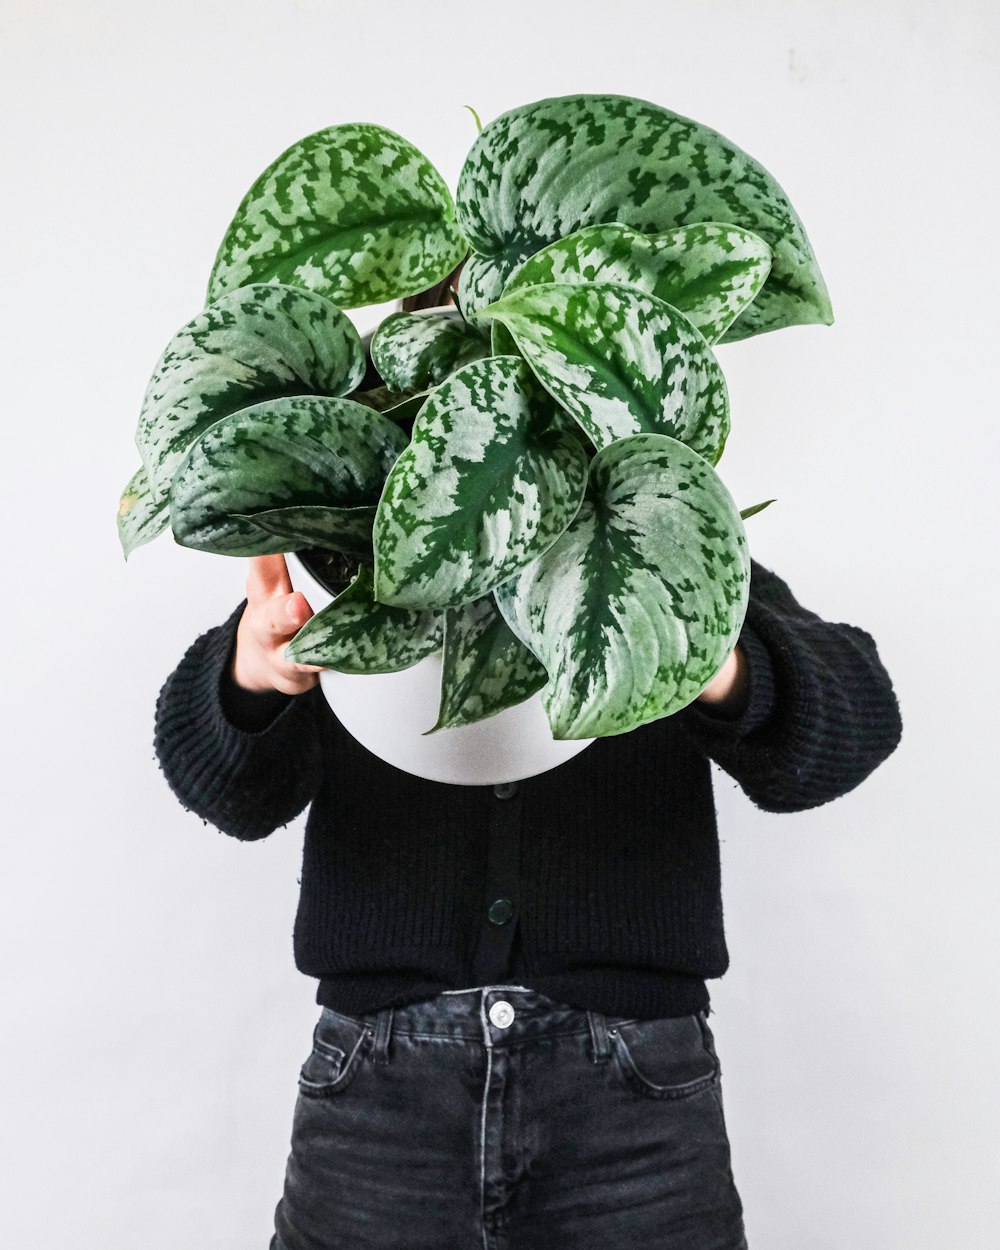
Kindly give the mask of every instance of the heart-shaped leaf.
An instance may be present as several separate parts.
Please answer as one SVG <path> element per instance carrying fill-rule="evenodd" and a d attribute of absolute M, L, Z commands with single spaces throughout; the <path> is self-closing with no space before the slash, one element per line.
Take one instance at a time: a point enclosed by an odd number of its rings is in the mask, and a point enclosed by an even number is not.
<path fill-rule="evenodd" d="M 548 98 L 507 111 L 486 125 L 473 144 L 459 176 L 456 203 L 460 228 L 474 249 L 462 270 L 458 293 L 466 317 L 499 298 L 506 281 L 521 262 L 545 246 L 588 225 L 619 222 L 648 235 L 699 222 L 733 223 L 760 236 L 772 247 L 774 261 L 764 288 L 729 328 L 721 341 L 732 341 L 792 324 L 833 323 L 827 290 L 802 223 L 781 187 L 764 167 L 719 132 L 648 101 L 615 94 L 580 94 Z"/>
<path fill-rule="evenodd" d="M 169 524 L 169 510 L 166 499 L 157 505 L 152 502 L 145 470 L 141 465 L 130 479 L 121 495 L 117 515 L 117 523 L 119 538 L 126 561 L 133 550 L 157 537 Z"/>
<path fill-rule="evenodd" d="M 534 253 L 513 272 L 504 289 L 504 296 L 524 287 L 546 283 L 610 283 L 630 286 L 650 294 L 682 312 L 710 344 L 718 341 L 731 324 L 755 298 L 763 286 L 771 266 L 771 249 L 762 238 L 740 227 L 722 223 L 703 222 L 653 234 L 643 234 L 626 225 L 616 223 L 586 227 Z"/>
<path fill-rule="evenodd" d="M 577 512 L 585 490 L 587 458 L 579 436 L 520 359 L 506 356 L 478 360 L 459 369 L 433 392 L 414 421 L 410 442 L 386 477 L 373 528 L 376 599 L 395 606 L 456 607 L 474 601 L 552 544 Z"/>
<path fill-rule="evenodd" d="M 339 396 L 359 385 L 365 373 L 365 356 L 357 330 L 345 313 L 321 296 L 286 286 L 258 284 L 233 291 L 189 321 L 172 339 L 156 364 L 144 397 L 135 439 L 152 488 L 153 502 L 165 501 L 172 477 L 192 443 L 211 425 L 237 410 L 283 395 L 321 394 Z"/>
<path fill-rule="evenodd" d="M 305 505 L 352 507 L 375 504 L 389 469 L 407 442 L 407 436 L 395 423 L 350 400 L 317 396 L 283 397 L 241 410 L 212 425 L 189 450 L 172 481 L 170 492 L 171 525 L 178 544 L 220 554 L 246 556 L 287 552 L 303 545 L 279 536 L 247 519 L 256 513 Z"/>
<path fill-rule="evenodd" d="M 437 722 L 424 735 L 446 727 L 455 727 L 474 723 L 522 702 L 547 684 L 547 674 L 543 665 L 512 632 L 496 606 L 493 592 L 476 601 L 444 612 L 441 695 Z"/>
<path fill-rule="evenodd" d="M 430 388 L 441 382 L 462 365 L 491 354 L 489 342 L 481 329 L 470 324 L 457 312 L 436 311 L 395 312 L 384 319 L 371 340 L 371 355 L 374 366 L 389 387 L 397 391 Z"/>
<path fill-rule="evenodd" d="M 748 603 L 750 565 L 741 515 L 711 464 L 683 444 L 665 435 L 643 433 L 611 443 L 592 458 L 586 498 L 571 525 L 545 553 L 494 590 L 495 600 L 511 629 L 544 664 L 550 679 L 541 696 L 555 740 L 621 734 L 673 713 L 690 703 L 715 675 L 737 641 Z"/>
<path fill-rule="evenodd" d="M 653 296 L 623 285 L 595 283 L 589 285 L 546 284 L 518 289 L 478 313 L 476 317 L 500 319 L 545 389 L 575 418 L 599 450 L 616 440 L 641 432 L 662 433 L 680 440 L 714 464 L 721 456 L 729 430 L 728 394 L 724 376 L 710 347 L 685 315 Z"/>
<path fill-rule="evenodd" d="M 284 651 L 287 662 L 318 665 L 346 673 L 369 674 L 396 672 L 409 667 L 441 647 L 443 628 L 442 615 L 435 611 L 390 607 L 374 600 L 371 568 L 362 563 L 352 583 L 329 604 L 311 617 L 300 629 Z"/>
<path fill-rule="evenodd" d="M 438 171 L 416 147 L 394 132 L 374 124 L 350 123 L 322 129 L 291 145 L 260 174 L 242 200 L 219 247 L 208 285 L 207 302 L 249 282 L 281 282 L 321 293 L 344 308 L 354 308 L 421 292 L 447 276 L 469 250 L 456 224 L 452 195 Z"/>

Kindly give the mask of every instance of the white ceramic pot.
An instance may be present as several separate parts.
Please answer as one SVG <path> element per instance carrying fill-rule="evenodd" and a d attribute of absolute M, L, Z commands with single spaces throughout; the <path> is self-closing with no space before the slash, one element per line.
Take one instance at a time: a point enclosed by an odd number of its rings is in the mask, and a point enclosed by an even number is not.
<path fill-rule="evenodd" d="M 597 739 L 554 740 L 538 692 L 523 702 L 470 725 L 440 729 L 427 736 L 421 736 L 437 722 L 443 656 L 440 649 L 406 669 L 390 674 L 355 675 L 325 668 L 320 674 L 321 688 L 338 719 L 362 745 L 383 760 L 407 772 L 430 780 L 463 785 L 492 785 L 525 779 L 545 772 L 578 755 Z M 285 556 L 293 588 L 302 592 L 315 613 L 329 604 L 335 597 L 315 578 L 293 552 Z"/>

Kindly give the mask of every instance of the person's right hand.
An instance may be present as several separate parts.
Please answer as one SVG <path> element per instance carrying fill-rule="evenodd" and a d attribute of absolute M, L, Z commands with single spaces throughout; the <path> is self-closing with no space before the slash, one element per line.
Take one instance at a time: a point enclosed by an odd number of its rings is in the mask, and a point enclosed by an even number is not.
<path fill-rule="evenodd" d="M 284 647 L 314 613 L 302 593 L 293 591 L 284 556 L 278 554 L 249 557 L 250 567 L 246 584 L 247 603 L 239 622 L 230 674 L 238 685 L 250 691 L 279 691 L 286 694 L 303 693 L 318 683 L 322 666 L 290 663 L 283 658 Z"/>

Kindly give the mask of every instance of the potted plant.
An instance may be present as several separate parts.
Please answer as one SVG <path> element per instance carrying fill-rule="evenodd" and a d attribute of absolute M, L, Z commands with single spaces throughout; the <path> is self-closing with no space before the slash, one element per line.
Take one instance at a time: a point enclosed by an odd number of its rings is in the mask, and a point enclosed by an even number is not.
<path fill-rule="evenodd" d="M 716 131 L 647 101 L 607 94 L 557 97 L 515 108 L 481 128 L 460 172 L 455 198 L 426 157 L 400 136 L 377 125 L 351 124 L 324 129 L 292 145 L 259 176 L 241 202 L 217 252 L 203 309 L 168 344 L 147 387 L 135 436 L 142 463 L 122 494 L 117 523 L 125 555 L 169 527 L 180 545 L 231 556 L 286 553 L 292 577 L 326 588 L 326 600 L 286 648 L 289 660 L 324 665 L 323 690 L 350 729 L 350 702 L 372 709 L 380 680 L 390 704 L 379 706 L 365 745 L 402 767 L 438 779 L 479 784 L 542 772 L 600 737 L 629 731 L 688 706 L 719 671 L 739 636 L 748 603 L 750 566 L 743 520 L 764 505 L 739 511 L 716 470 L 730 427 L 727 387 L 712 347 L 794 324 L 833 322 L 826 288 L 801 222 L 780 186 L 762 166 Z M 346 311 L 424 291 L 462 264 L 457 307 L 389 314 L 374 331 L 370 355 L 385 386 L 361 391 L 366 361 L 360 338 Z M 426 670 L 433 694 L 433 720 L 424 704 L 400 737 L 399 708 Z M 517 751 L 531 712 L 537 732 Z"/>

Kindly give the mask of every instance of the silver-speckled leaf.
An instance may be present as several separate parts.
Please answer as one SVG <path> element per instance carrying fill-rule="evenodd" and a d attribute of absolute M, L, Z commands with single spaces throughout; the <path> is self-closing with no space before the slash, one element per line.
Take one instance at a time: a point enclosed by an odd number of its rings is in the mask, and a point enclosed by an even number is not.
<path fill-rule="evenodd" d="M 281 395 L 321 394 L 339 396 L 361 384 L 366 363 L 360 337 L 347 315 L 323 297 L 287 286 L 256 284 L 233 291 L 189 321 L 172 339 L 156 364 L 144 397 L 135 438 L 156 502 L 166 499 L 172 477 L 192 443 L 211 425 L 235 411 Z"/>
<path fill-rule="evenodd" d="M 801 221 L 776 179 L 758 162 L 717 131 L 651 102 L 615 94 L 579 94 L 545 99 L 509 110 L 485 126 L 470 150 L 459 176 L 456 200 L 459 225 L 474 249 L 461 273 L 458 296 L 466 316 L 496 299 L 516 266 L 542 247 L 587 226 L 617 221 L 649 234 L 699 222 L 727 222 L 761 235 L 774 251 L 773 267 L 762 291 L 729 328 L 722 341 L 732 341 L 792 324 L 833 323 L 828 292 Z"/>
<path fill-rule="evenodd" d="M 457 295 L 464 314 L 471 322 L 478 310 L 498 300 L 502 294 L 507 281 L 514 271 L 536 251 L 549 241 L 543 239 L 526 243 L 498 257 L 473 251 L 468 257 L 460 274 Z"/>
<path fill-rule="evenodd" d="M 189 450 L 172 481 L 170 492 L 171 525 L 178 544 L 219 554 L 245 556 L 288 552 L 301 546 L 246 519 L 255 513 L 306 505 L 353 507 L 376 503 L 388 471 L 407 442 L 407 435 L 389 419 L 349 400 L 318 396 L 284 397 L 242 409 L 211 426 Z"/>
<path fill-rule="evenodd" d="M 390 607 L 374 601 L 371 567 L 362 564 L 350 585 L 305 623 L 285 649 L 284 656 L 288 662 L 318 665 L 346 673 L 371 674 L 396 672 L 409 667 L 441 647 L 443 630 L 442 615 L 435 611 Z"/>
<path fill-rule="evenodd" d="M 733 322 L 755 298 L 763 286 L 771 266 L 771 248 L 761 237 L 739 227 L 722 223 L 705 222 L 677 228 L 657 234 L 643 234 L 622 223 L 588 226 L 538 251 L 513 272 L 504 289 L 505 296 L 518 289 L 542 283 L 610 283 L 628 285 L 652 295 L 683 312 L 710 344 L 718 341 Z"/>
<path fill-rule="evenodd" d="M 371 562 L 373 557 L 372 530 L 376 506 L 372 504 L 352 507 L 309 505 L 280 508 L 248 514 L 233 514 L 287 540 L 291 545 L 284 550 L 298 550 L 305 547 L 315 547 L 365 557 Z"/>
<path fill-rule="evenodd" d="M 476 315 L 501 320 L 541 383 L 584 429 L 598 450 L 615 440 L 642 432 L 660 433 L 679 439 L 715 465 L 721 456 L 730 427 L 728 397 L 724 376 L 709 345 L 683 314 L 661 300 L 630 287 L 595 282 L 589 285 L 546 284 L 518 289 Z"/>
<path fill-rule="evenodd" d="M 248 282 L 281 282 L 319 292 L 346 309 L 385 302 L 425 290 L 449 274 L 469 250 L 456 224 L 454 204 L 448 186 L 429 160 L 405 138 L 381 126 L 365 123 L 349 123 L 322 129 L 291 145 L 259 175 L 241 202 L 219 248 L 208 284 L 207 303 Z"/>
<path fill-rule="evenodd" d="M 573 518 L 583 498 L 587 474 L 587 453 L 570 419 L 560 412 L 521 359 L 505 356 L 477 360 L 455 372 L 432 393 L 413 424 L 410 443 L 391 468 L 378 507 L 373 531 L 376 599 L 391 605 L 435 608 L 456 607 L 474 601 L 552 544 Z"/>
<path fill-rule="evenodd" d="M 153 540 L 169 526 L 169 509 L 165 500 L 158 504 L 153 504 L 144 467 L 140 467 L 130 479 L 120 497 L 117 515 L 117 529 L 125 560 L 138 547 Z"/>
<path fill-rule="evenodd" d="M 370 347 L 373 364 L 387 386 L 397 391 L 432 387 L 445 380 L 451 373 L 465 364 L 490 354 L 489 338 L 482 329 L 467 322 L 456 309 L 452 311 L 395 312 L 386 317 L 375 332 Z"/>
<path fill-rule="evenodd" d="M 491 325 L 491 355 L 517 355 L 521 354 L 514 339 L 499 320 L 492 320 Z"/>
<path fill-rule="evenodd" d="M 550 680 L 541 697 L 555 739 L 616 735 L 676 712 L 692 701 L 714 677 L 737 641 L 748 604 L 750 565 L 744 528 L 735 504 L 711 465 L 685 445 L 663 434 L 641 434 L 609 444 L 592 459 L 587 495 L 573 523 L 546 553 L 494 590 L 495 601 L 513 631 L 544 664 Z"/>
<path fill-rule="evenodd" d="M 545 668 L 512 632 L 497 608 L 493 593 L 459 608 L 444 610 L 444 635 L 442 661 L 441 697 L 437 722 L 425 734 L 444 728 L 471 724 L 522 702 L 543 687 L 548 680 Z"/>

